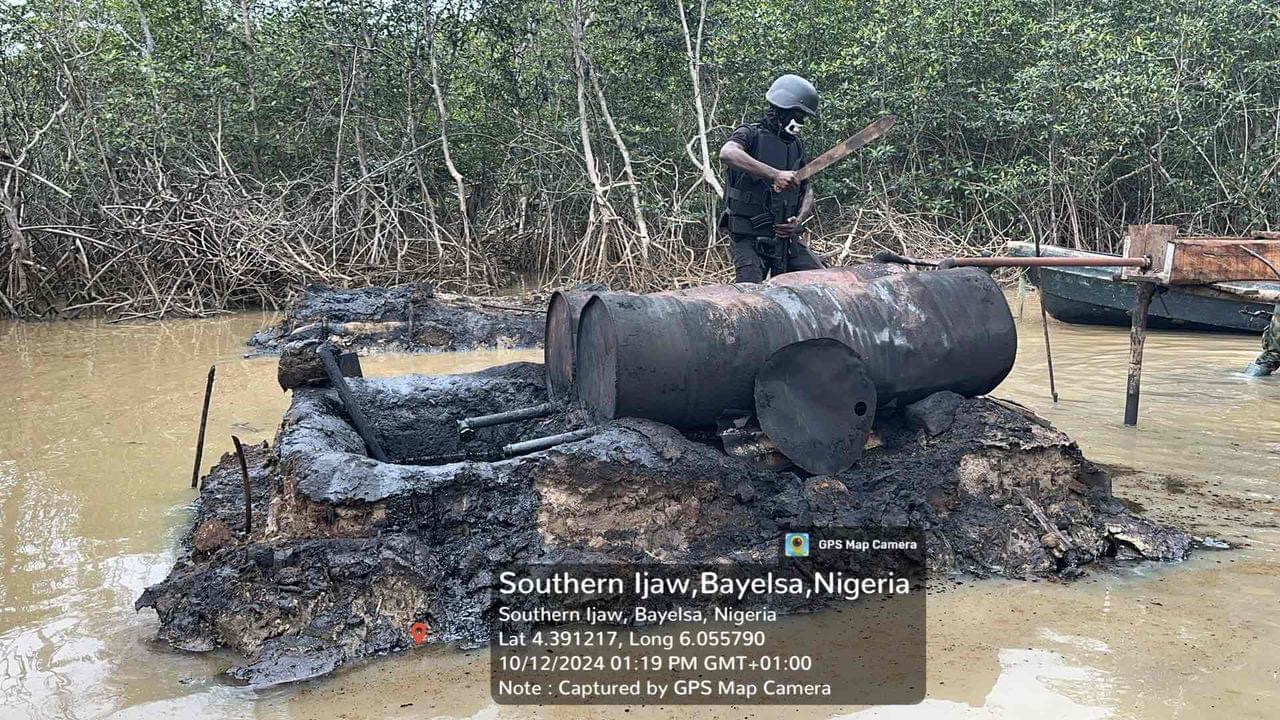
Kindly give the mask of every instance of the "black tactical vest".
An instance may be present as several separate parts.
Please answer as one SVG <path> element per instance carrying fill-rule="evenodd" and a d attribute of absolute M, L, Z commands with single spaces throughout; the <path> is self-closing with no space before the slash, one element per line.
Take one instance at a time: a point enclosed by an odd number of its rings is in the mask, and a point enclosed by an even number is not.
<path fill-rule="evenodd" d="M 725 201 L 728 213 L 729 231 L 736 234 L 772 236 L 773 213 L 775 208 L 770 202 L 781 204 L 783 220 L 797 214 L 801 198 L 799 188 L 780 194 L 773 193 L 769 181 L 742 171 L 730 168 L 725 191 Z M 750 125 L 758 131 L 756 149 L 750 153 L 755 159 L 772 167 L 784 170 L 798 170 L 802 165 L 802 148 L 798 138 L 786 143 L 774 131 L 759 123 Z"/>

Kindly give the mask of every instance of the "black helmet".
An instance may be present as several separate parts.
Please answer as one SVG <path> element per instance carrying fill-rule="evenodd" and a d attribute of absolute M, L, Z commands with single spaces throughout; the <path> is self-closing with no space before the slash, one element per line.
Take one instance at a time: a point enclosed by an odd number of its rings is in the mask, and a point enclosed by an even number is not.
<path fill-rule="evenodd" d="M 816 117 L 818 109 L 818 93 L 814 86 L 807 80 L 797 75 L 787 74 L 776 79 L 766 93 L 766 98 L 769 103 L 781 109 L 788 109 L 799 110 L 812 117 Z"/>

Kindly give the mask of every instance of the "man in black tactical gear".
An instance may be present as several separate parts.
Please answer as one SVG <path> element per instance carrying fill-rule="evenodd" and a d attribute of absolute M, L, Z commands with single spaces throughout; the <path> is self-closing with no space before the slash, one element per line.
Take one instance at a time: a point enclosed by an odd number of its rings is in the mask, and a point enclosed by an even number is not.
<path fill-rule="evenodd" d="M 762 282 L 766 276 L 792 271 L 823 268 L 822 262 L 803 242 L 804 224 L 813 213 L 813 194 L 808 181 L 798 182 L 794 175 L 807 161 L 798 133 L 805 120 L 818 114 L 818 93 L 812 84 L 797 75 L 787 74 L 776 79 L 765 94 L 768 105 L 764 116 L 759 122 L 743 125 L 735 129 L 718 154 L 728 169 L 725 196 L 726 209 L 719 226 L 729 233 L 736 273 L 735 282 Z"/>

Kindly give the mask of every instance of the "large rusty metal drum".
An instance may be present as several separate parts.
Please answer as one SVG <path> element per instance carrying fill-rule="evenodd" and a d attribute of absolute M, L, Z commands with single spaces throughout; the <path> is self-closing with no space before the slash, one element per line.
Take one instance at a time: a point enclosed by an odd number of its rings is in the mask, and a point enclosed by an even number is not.
<path fill-rule="evenodd" d="M 815 270 L 790 272 L 772 277 L 765 282 L 764 286 L 785 286 L 821 283 L 847 283 L 858 284 L 893 275 L 904 274 L 909 272 L 906 268 L 899 264 L 877 262 L 857 265 L 827 268 Z"/>
<path fill-rule="evenodd" d="M 597 422 L 623 416 L 643 417 L 683 428 L 711 427 L 724 411 L 751 411 L 755 376 L 773 351 L 795 342 L 823 337 L 836 339 L 855 351 L 864 364 L 881 406 L 893 401 L 910 402 L 943 389 L 970 396 L 986 393 L 998 385 L 1011 370 L 1016 352 L 1016 329 L 1004 295 L 987 273 L 973 267 L 892 275 L 863 283 L 796 284 L 722 297 L 596 295 L 583 306 L 577 335 L 576 390 L 579 399 Z"/>
<path fill-rule="evenodd" d="M 591 291 L 557 291 L 551 295 L 547 309 L 544 339 L 544 364 L 550 397 L 556 400 L 564 400 L 573 396 L 576 335 L 582 309 L 590 298 L 599 293 Z M 788 273 L 772 278 L 765 284 L 712 285 L 655 293 L 661 295 L 718 297 L 745 292 L 754 292 L 769 286 L 820 283 L 861 283 L 885 276 L 907 272 L 902 266 L 886 263 L 872 263 L 861 265 Z"/>
<path fill-rule="evenodd" d="M 583 306 L 599 292 L 564 291 L 553 293 L 548 306 L 544 338 L 544 365 L 550 399 L 564 401 L 574 396 L 575 355 L 576 337 Z M 750 284 L 701 286 L 677 291 L 668 291 L 654 294 L 699 297 L 728 297 L 744 292 L 749 292 L 759 286 Z M 623 296 L 639 296 L 631 293 L 614 292 L 607 294 Z"/>
<path fill-rule="evenodd" d="M 544 339 L 544 367 L 550 399 L 563 400 L 571 395 L 573 383 L 574 346 L 579 318 L 583 307 L 594 293 L 587 291 L 558 291 L 551 294 L 546 315 Z"/>

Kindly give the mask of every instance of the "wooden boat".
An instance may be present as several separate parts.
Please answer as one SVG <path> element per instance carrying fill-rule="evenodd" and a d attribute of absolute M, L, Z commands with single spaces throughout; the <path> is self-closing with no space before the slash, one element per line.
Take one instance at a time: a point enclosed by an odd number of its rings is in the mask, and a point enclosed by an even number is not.
<path fill-rule="evenodd" d="M 1280 282 L 1234 281 L 1194 286 L 1177 286 L 1155 296 L 1151 303 L 1148 324 L 1151 328 L 1180 330 L 1261 333 L 1269 323 L 1272 310 L 1280 298 Z M 1051 316 L 1063 322 L 1081 324 L 1130 326 L 1129 310 L 1133 306 L 1136 289 L 1132 283 L 1117 281 L 1117 269 L 1088 267 L 1028 268 L 1028 278 L 1041 292 L 1042 303 Z M 1106 255 L 1041 244 L 1040 255 L 1061 257 Z M 1034 243 L 1015 241 L 1007 244 L 1008 254 L 1016 256 L 1035 256 Z"/>

